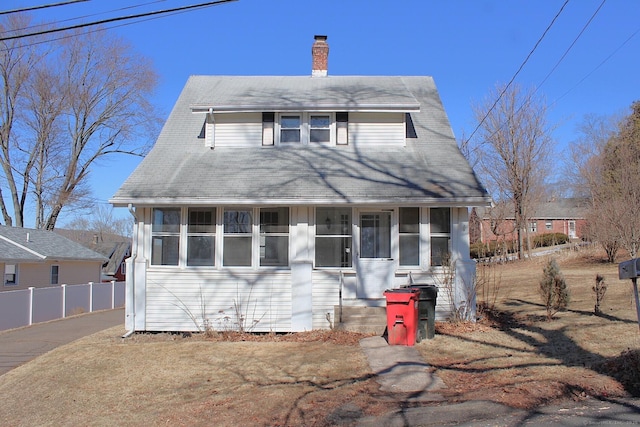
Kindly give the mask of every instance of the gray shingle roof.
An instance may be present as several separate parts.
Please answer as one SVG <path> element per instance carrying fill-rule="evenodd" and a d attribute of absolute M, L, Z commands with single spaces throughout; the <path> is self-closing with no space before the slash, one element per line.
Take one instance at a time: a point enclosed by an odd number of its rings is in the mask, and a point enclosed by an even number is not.
<path fill-rule="evenodd" d="M 120 206 L 130 203 L 140 205 L 207 203 L 216 204 L 379 204 L 383 203 L 442 204 L 465 206 L 487 205 L 490 198 L 458 148 L 433 80 L 429 77 L 258 77 L 196 76 L 189 79 L 152 150 L 116 193 L 110 202 Z M 254 104 L 252 108 L 263 102 L 295 108 L 332 104 L 358 108 L 368 105 L 407 107 L 419 105 L 419 111 L 410 112 L 417 138 L 409 138 L 405 147 L 360 147 L 357 143 L 346 146 L 310 146 L 249 148 L 225 147 L 207 148 L 199 137 L 205 117 L 191 112 L 193 105 L 233 106 Z M 315 85 L 323 86 L 326 90 L 315 92 Z"/>
<path fill-rule="evenodd" d="M 0 226 L 0 261 L 7 262 L 36 262 L 50 259 L 59 260 L 98 261 L 103 262 L 107 260 L 101 255 L 83 246 L 53 232 L 44 230 L 24 228 Z"/>
<path fill-rule="evenodd" d="M 533 211 L 530 215 L 531 219 L 548 220 L 561 220 L 568 219 L 573 220 L 586 218 L 588 207 L 588 200 L 581 198 L 561 198 L 544 201 L 539 203 L 534 207 Z M 486 208 L 481 208 L 476 211 L 480 218 L 487 219 L 491 219 L 491 211 Z M 513 205 L 509 204 L 505 210 L 506 214 L 505 219 L 514 219 Z"/>

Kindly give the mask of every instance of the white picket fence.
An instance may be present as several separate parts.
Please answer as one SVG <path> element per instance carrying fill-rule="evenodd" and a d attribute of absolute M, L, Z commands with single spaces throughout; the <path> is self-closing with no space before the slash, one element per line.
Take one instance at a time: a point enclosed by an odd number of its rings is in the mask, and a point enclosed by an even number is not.
<path fill-rule="evenodd" d="M 86 284 L 68 285 L 40 288 L 31 287 L 27 289 L 0 292 L 0 331 L 67 317 L 73 315 L 101 310 L 123 307 L 125 303 L 125 282 L 113 282 L 97 283 L 90 282 Z"/>

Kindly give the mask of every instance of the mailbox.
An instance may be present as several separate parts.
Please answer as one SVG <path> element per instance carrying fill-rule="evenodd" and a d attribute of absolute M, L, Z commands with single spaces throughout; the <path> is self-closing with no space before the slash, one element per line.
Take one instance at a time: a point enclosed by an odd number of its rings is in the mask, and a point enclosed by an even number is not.
<path fill-rule="evenodd" d="M 640 258 L 636 258 L 631 260 L 623 262 L 619 264 L 619 280 L 628 279 L 634 279 L 640 276 Z"/>

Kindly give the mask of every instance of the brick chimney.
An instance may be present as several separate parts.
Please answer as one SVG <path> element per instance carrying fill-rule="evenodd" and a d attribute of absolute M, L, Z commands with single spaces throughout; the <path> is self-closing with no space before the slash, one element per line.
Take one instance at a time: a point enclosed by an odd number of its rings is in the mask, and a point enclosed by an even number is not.
<path fill-rule="evenodd" d="M 328 59 L 329 47 L 326 41 L 328 37 L 325 35 L 315 35 L 314 37 L 315 41 L 312 47 L 312 77 L 322 77 L 327 76 L 328 64 Z"/>

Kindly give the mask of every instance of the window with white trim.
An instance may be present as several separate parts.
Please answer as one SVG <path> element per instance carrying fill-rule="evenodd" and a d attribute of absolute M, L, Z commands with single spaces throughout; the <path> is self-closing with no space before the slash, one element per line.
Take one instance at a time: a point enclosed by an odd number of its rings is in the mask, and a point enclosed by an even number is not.
<path fill-rule="evenodd" d="M 4 269 L 4 286 L 16 286 L 17 284 L 17 268 L 15 264 L 5 264 Z"/>
<path fill-rule="evenodd" d="M 316 209 L 315 252 L 315 267 L 352 267 L 352 212 L 351 208 L 342 208 L 320 207 Z"/>
<path fill-rule="evenodd" d="M 399 208 L 399 262 L 400 266 L 416 266 L 420 264 L 420 209 L 416 207 Z"/>
<path fill-rule="evenodd" d="M 215 262 L 215 242 L 216 220 L 216 208 L 188 208 L 187 238 L 187 266 L 213 266 Z"/>
<path fill-rule="evenodd" d="M 252 238 L 253 218 L 252 209 L 247 209 L 241 208 L 239 209 L 225 209 L 223 216 L 223 228 L 224 232 L 223 243 L 223 266 L 252 266 Z"/>
<path fill-rule="evenodd" d="M 273 208 L 260 208 L 260 266 L 285 266 L 289 265 L 289 209 L 285 207 L 277 207 Z"/>
<path fill-rule="evenodd" d="M 277 136 L 277 143 L 281 145 L 298 144 L 331 144 L 346 145 L 348 142 L 348 135 L 347 131 L 348 123 L 348 115 L 346 112 L 332 113 L 309 112 L 293 113 L 279 113 L 276 120 L 277 129 L 275 133 Z M 263 113 L 263 145 L 271 145 L 268 138 L 270 130 L 270 113 Z"/>
<path fill-rule="evenodd" d="M 451 223 L 450 224 L 451 219 L 450 208 L 430 208 L 430 221 L 431 255 L 431 266 L 442 266 L 448 259 L 450 255 Z"/>
<path fill-rule="evenodd" d="M 181 224 L 181 208 L 154 208 L 152 214 L 152 248 L 151 265 L 172 265 L 177 266 L 179 262 L 180 222 Z"/>
<path fill-rule="evenodd" d="M 537 222 L 534 221 L 529 223 L 529 231 L 532 233 L 536 233 L 537 231 Z"/>
<path fill-rule="evenodd" d="M 292 115 L 288 114 L 286 115 L 280 115 L 280 143 L 284 144 L 291 143 L 301 143 L 301 115 Z"/>
<path fill-rule="evenodd" d="M 309 122 L 309 139 L 310 143 L 331 143 L 331 119 L 330 115 L 310 115 Z"/>

